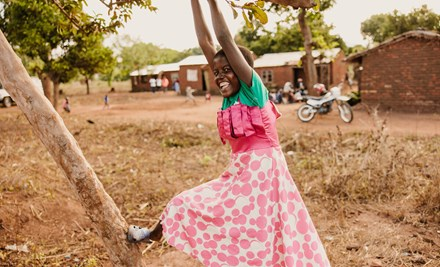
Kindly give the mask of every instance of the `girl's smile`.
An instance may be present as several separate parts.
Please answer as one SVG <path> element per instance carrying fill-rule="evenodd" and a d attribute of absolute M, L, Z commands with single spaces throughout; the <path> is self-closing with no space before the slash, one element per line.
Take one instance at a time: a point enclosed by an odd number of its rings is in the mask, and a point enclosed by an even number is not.
<path fill-rule="evenodd" d="M 213 72 L 215 77 L 215 81 L 220 90 L 222 96 L 226 98 L 230 97 L 234 95 L 239 91 L 240 87 L 240 83 L 237 77 L 233 71 L 226 58 L 222 56 L 214 58 L 214 67 Z"/>

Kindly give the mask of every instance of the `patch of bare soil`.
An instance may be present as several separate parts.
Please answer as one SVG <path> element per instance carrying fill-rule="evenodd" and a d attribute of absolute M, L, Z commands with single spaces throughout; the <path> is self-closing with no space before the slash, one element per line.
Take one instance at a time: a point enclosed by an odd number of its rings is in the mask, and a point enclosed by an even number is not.
<path fill-rule="evenodd" d="M 278 124 L 281 142 L 291 172 L 307 205 L 333 266 L 440 266 L 440 212 L 438 205 L 440 198 L 440 178 L 438 164 L 440 156 L 440 118 L 435 114 L 391 114 L 371 115 L 362 107 L 355 107 L 355 120 L 350 124 L 343 123 L 335 112 L 319 117 L 307 125 L 298 121 L 295 112 L 299 105 L 279 105 L 283 115 Z M 71 96 L 72 113 L 60 112 L 66 125 L 78 142 L 85 156 L 128 222 L 144 226 L 152 226 L 171 197 L 180 192 L 217 177 L 228 163 L 229 148 L 220 144 L 215 127 L 215 118 L 221 99 L 215 96 L 211 103 L 199 98 L 197 104 L 185 103 L 185 97 L 159 93 L 116 93 L 110 95 L 110 110 L 103 110 L 103 95 Z M 36 139 L 29 124 L 17 107 L 0 110 L 0 266 L 110 266 L 108 254 L 79 202 L 75 192 L 40 141 Z M 187 256 L 164 243 L 140 244 L 151 266 L 202 266 Z"/>

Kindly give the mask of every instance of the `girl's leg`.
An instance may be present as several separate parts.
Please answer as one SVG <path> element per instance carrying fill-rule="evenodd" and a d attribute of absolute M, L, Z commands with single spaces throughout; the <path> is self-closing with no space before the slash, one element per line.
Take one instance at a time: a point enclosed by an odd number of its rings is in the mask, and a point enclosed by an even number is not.
<path fill-rule="evenodd" d="M 160 241 L 162 237 L 162 233 L 163 229 L 162 227 L 161 220 L 159 220 L 154 227 L 150 234 L 150 240 L 156 241 L 158 242 Z"/>

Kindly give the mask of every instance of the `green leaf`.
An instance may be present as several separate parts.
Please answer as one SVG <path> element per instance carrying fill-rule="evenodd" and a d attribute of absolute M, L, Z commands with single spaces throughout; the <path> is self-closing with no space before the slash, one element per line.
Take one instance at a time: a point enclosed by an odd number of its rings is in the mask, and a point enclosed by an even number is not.
<path fill-rule="evenodd" d="M 252 13 L 253 13 L 255 18 L 261 22 L 262 24 L 266 24 L 268 21 L 268 17 L 266 13 L 259 7 L 255 5 L 255 6 L 252 7 Z"/>
<path fill-rule="evenodd" d="M 243 10 L 242 15 L 245 21 L 247 27 L 252 29 L 253 31 L 254 27 L 252 23 L 251 23 L 244 11 Z"/>
<path fill-rule="evenodd" d="M 236 19 L 238 16 L 238 12 L 234 9 L 236 8 L 231 7 L 233 14 L 234 19 Z"/>
<path fill-rule="evenodd" d="M 316 4 L 317 5 L 312 8 L 316 11 L 320 11 L 320 9 L 321 5 L 320 0 L 314 0 Z"/>

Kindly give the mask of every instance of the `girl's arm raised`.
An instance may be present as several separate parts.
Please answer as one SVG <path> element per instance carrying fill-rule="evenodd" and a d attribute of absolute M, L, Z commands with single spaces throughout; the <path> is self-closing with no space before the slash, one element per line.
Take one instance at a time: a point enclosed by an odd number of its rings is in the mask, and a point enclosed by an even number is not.
<path fill-rule="evenodd" d="M 233 38 L 228 28 L 222 13 L 219 9 L 217 2 L 217 0 L 208 0 L 210 8 L 212 21 L 215 33 L 218 41 L 224 51 L 229 62 L 233 70 L 240 80 L 247 84 L 248 86 L 252 86 L 252 69 L 249 65 L 240 51 Z"/>
<path fill-rule="evenodd" d="M 215 46 L 210 33 L 205 22 L 201 9 L 200 5 L 199 0 L 191 0 L 191 4 L 193 13 L 193 17 L 196 33 L 198 40 L 200 46 L 212 70 L 213 70 L 213 59 L 216 52 Z"/>

